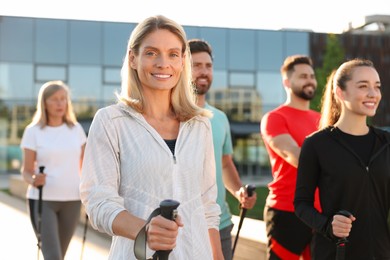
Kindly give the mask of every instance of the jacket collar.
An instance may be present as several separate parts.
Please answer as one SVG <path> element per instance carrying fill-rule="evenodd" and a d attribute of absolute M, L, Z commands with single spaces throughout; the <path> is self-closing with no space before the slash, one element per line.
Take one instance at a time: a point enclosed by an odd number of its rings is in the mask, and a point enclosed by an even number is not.
<path fill-rule="evenodd" d="M 390 134 L 389 132 L 379 128 L 371 126 L 369 126 L 370 130 L 374 133 L 375 137 L 375 146 L 370 161 L 378 155 L 381 151 L 390 146 Z M 356 154 L 342 138 L 340 138 L 340 134 L 337 129 L 337 127 L 332 126 L 329 126 L 323 130 L 328 133 L 335 141 L 342 145 L 352 153 L 359 158 Z"/>

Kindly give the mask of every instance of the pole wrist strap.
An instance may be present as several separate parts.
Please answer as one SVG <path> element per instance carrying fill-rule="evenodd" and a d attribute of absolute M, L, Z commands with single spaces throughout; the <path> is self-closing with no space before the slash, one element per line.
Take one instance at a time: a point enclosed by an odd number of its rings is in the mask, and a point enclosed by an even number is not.
<path fill-rule="evenodd" d="M 146 250 L 147 238 L 146 227 L 149 222 L 150 222 L 152 218 L 161 214 L 161 212 L 160 208 L 156 208 L 150 215 L 146 221 L 146 223 L 142 228 L 137 235 L 135 239 L 134 246 L 134 252 L 136 259 L 141 260 L 157 259 L 156 258 L 156 254 L 151 258 L 146 258 Z"/>

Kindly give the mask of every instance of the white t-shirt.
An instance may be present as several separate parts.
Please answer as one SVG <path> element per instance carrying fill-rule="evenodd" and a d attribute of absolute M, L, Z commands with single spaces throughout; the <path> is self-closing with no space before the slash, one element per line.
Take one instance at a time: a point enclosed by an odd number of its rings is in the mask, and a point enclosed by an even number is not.
<path fill-rule="evenodd" d="M 39 166 L 45 166 L 44 172 L 47 174 L 46 183 L 43 188 L 42 199 L 50 201 L 65 201 L 80 200 L 79 192 L 81 147 L 86 143 L 86 135 L 81 125 L 77 123 L 74 127 L 68 127 L 65 123 L 57 127 L 46 126 L 42 129 L 39 125 L 29 126 L 25 129 L 21 143 L 21 148 L 29 149 L 36 152 L 36 173 L 39 173 Z M 39 195 L 38 189 L 29 184 L 26 196 L 29 199 L 38 199 Z"/>

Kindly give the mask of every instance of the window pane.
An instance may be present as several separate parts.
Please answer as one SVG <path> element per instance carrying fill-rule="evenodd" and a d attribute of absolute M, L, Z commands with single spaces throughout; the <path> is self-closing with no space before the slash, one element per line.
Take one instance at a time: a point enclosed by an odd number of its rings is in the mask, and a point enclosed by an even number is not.
<path fill-rule="evenodd" d="M 105 102 L 113 103 L 116 101 L 116 97 L 115 93 L 118 93 L 119 95 L 121 88 L 120 90 L 120 85 L 104 85 L 103 88 L 103 98 Z"/>
<path fill-rule="evenodd" d="M 2 98 L 17 99 L 31 99 L 33 96 L 35 99 L 33 88 L 33 64 L 11 63 L 0 63 L 0 93 Z"/>
<path fill-rule="evenodd" d="M 36 35 L 35 39 L 36 43 L 36 50 L 35 55 L 37 63 L 49 63 L 64 64 L 67 62 L 68 54 L 68 43 L 67 39 L 68 37 L 67 22 L 63 20 L 47 19 L 40 19 L 36 21 Z"/>
<path fill-rule="evenodd" d="M 96 22 L 78 21 L 70 21 L 70 64 L 101 64 L 101 27 L 101 23 Z"/>
<path fill-rule="evenodd" d="M 200 38 L 199 35 L 199 29 L 198 27 L 190 26 L 184 26 L 184 31 L 185 29 L 186 35 L 188 40 L 195 38 Z"/>
<path fill-rule="evenodd" d="M 104 35 L 102 40 L 103 42 L 103 64 L 110 66 L 120 66 L 126 53 L 127 46 L 127 42 L 131 32 L 135 26 L 134 24 L 114 23 L 104 23 L 103 28 L 103 33 Z"/>
<path fill-rule="evenodd" d="M 282 80 L 279 72 L 261 72 L 257 74 L 258 82 L 258 90 L 260 94 L 261 102 L 263 106 L 262 108 L 262 112 L 265 113 L 276 107 L 285 101 L 286 95 L 284 88 L 282 84 Z"/>
<path fill-rule="evenodd" d="M 227 78 L 227 73 L 226 71 L 222 71 L 214 70 L 213 75 L 213 82 L 211 87 L 214 89 L 224 89 L 228 87 Z"/>
<path fill-rule="evenodd" d="M 308 55 L 310 54 L 309 37 L 309 33 L 307 32 L 296 32 L 292 31 L 290 32 L 285 32 L 286 40 L 286 56 L 298 54 Z"/>
<path fill-rule="evenodd" d="M 36 68 L 36 81 L 39 82 L 45 82 L 51 80 L 58 80 L 67 81 L 67 68 L 64 66 L 50 66 L 38 65 Z"/>
<path fill-rule="evenodd" d="M 229 30 L 222 28 L 215 28 L 201 27 L 200 32 L 201 30 L 201 34 L 200 38 L 205 40 L 211 45 L 213 52 L 213 58 L 214 56 L 213 64 L 214 70 L 221 70 L 221 69 L 225 70 L 228 68 L 227 65 L 227 31 Z"/>
<path fill-rule="evenodd" d="M 284 59 L 283 50 L 283 32 L 277 31 L 259 31 L 257 34 L 257 39 L 258 44 L 257 48 L 258 58 L 257 57 L 258 63 L 258 69 L 263 70 L 274 70 L 279 71 L 281 65 Z"/>
<path fill-rule="evenodd" d="M 101 72 L 101 68 L 92 66 L 70 66 L 69 71 L 69 86 L 72 91 L 72 98 L 81 101 L 95 101 L 101 99 L 101 92 L 102 86 L 101 81 L 102 77 Z"/>
<path fill-rule="evenodd" d="M 116 84 L 120 85 L 121 83 L 120 70 L 122 69 L 119 67 L 116 68 L 112 67 L 105 67 L 104 70 L 104 80 L 103 78 L 104 84 Z"/>
<path fill-rule="evenodd" d="M 228 64 L 228 68 L 232 70 L 255 70 L 255 61 L 256 57 L 255 52 L 255 34 L 254 30 L 248 30 L 236 29 L 238 30 L 231 29 L 229 32 L 229 50 L 228 54 L 229 56 Z"/>
<path fill-rule="evenodd" d="M 255 74 L 253 73 L 247 72 L 249 73 L 241 72 L 231 72 L 229 76 L 229 86 L 232 87 L 236 88 L 237 87 L 245 87 L 254 88 L 255 86 Z"/>
<path fill-rule="evenodd" d="M 33 62 L 33 19 L 25 18 L 1 17 L 0 26 L 0 37 L 1 41 L 0 48 L 0 57 L 1 61 L 29 62 Z"/>

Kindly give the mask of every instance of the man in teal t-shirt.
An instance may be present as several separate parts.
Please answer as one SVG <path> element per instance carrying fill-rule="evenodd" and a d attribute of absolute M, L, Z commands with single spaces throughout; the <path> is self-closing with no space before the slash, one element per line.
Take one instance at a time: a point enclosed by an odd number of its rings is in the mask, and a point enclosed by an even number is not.
<path fill-rule="evenodd" d="M 212 50 L 209 44 L 202 40 L 196 39 L 188 41 L 189 43 L 192 59 L 192 74 L 193 82 L 196 88 L 197 96 L 197 104 L 201 107 L 211 110 L 214 116 L 210 119 L 212 128 L 215 158 L 216 164 L 216 174 L 218 190 L 217 202 L 221 209 L 220 227 L 219 225 L 222 248 L 225 260 L 232 260 L 232 251 L 231 232 L 233 225 L 230 211 L 225 199 L 226 195 L 226 189 L 238 199 L 242 207 L 250 209 L 255 205 L 256 199 L 256 192 L 252 196 L 248 198 L 246 191 L 241 182 L 239 175 L 232 158 L 233 150 L 229 122 L 225 113 L 218 109 L 206 103 L 206 95 L 212 83 L 213 75 Z"/>

